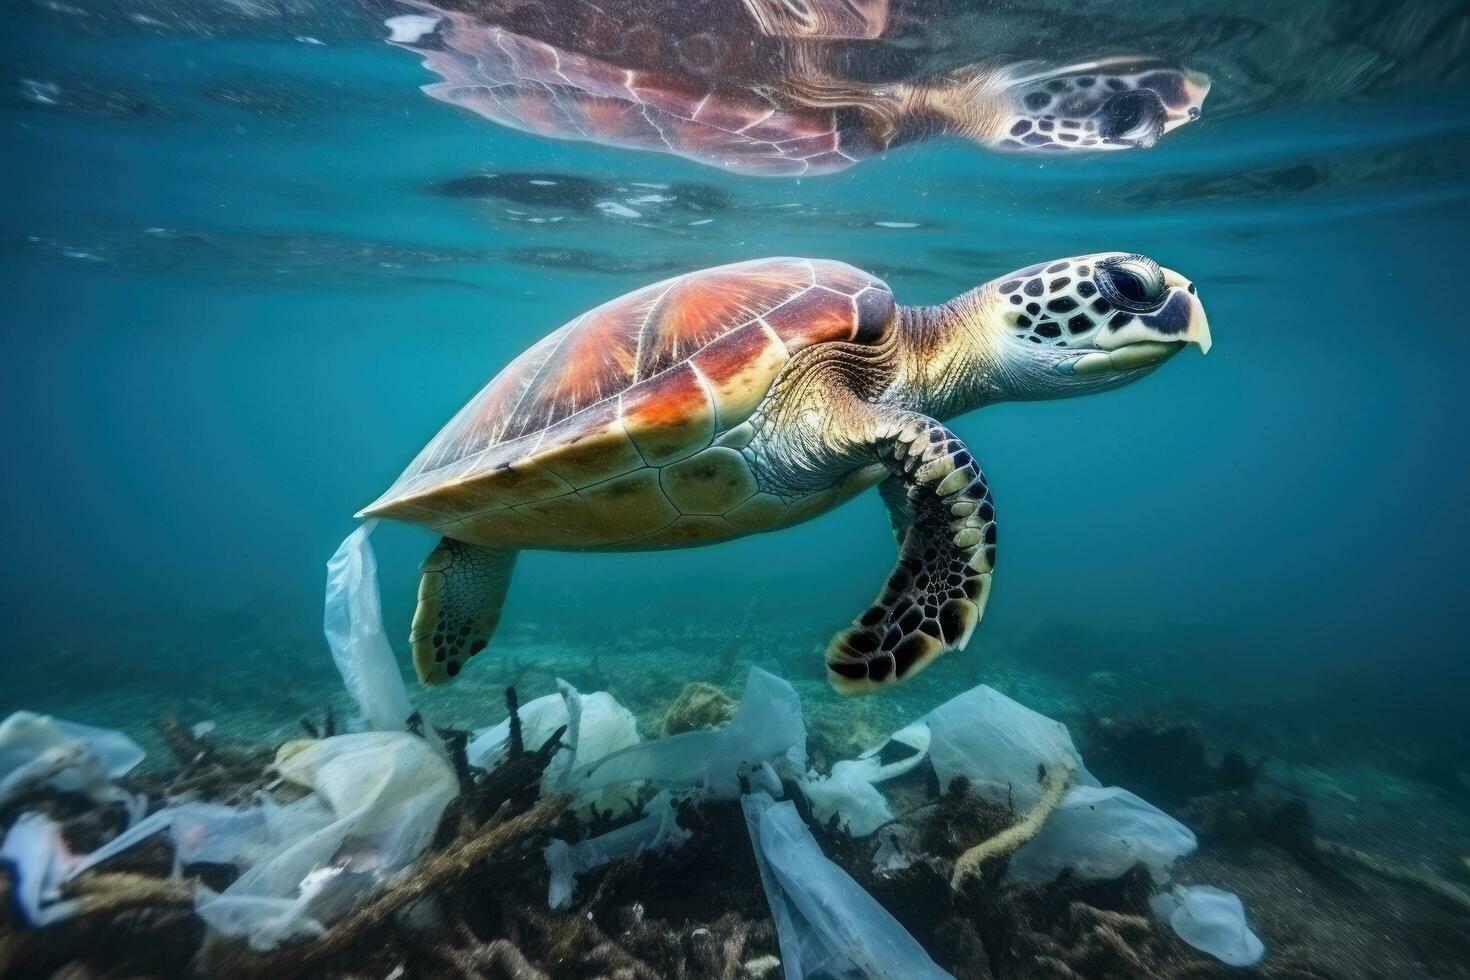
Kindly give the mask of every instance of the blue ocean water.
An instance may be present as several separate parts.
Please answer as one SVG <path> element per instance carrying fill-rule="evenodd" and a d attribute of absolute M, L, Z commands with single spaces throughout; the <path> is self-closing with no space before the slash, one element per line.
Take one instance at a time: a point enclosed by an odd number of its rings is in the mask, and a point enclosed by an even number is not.
<path fill-rule="evenodd" d="M 1188 351 L 1139 384 L 1091 398 L 994 406 L 952 422 L 986 465 L 1005 543 L 987 616 L 968 651 L 945 658 L 894 696 L 921 711 L 990 676 L 1039 692 L 1084 690 L 1090 677 L 1119 677 L 1141 709 L 1202 718 L 1221 742 L 1326 765 L 1374 764 L 1385 778 L 1409 780 L 1446 813 L 1417 859 L 1444 869 L 1467 853 L 1465 547 L 1470 538 L 1465 266 L 1470 244 L 1470 18 L 1457 3 L 1178 4 L 1144 14 L 1123 2 L 1085 4 L 1111 50 L 1141 45 L 1213 76 L 1203 116 L 1146 152 L 1004 156 L 949 139 L 904 146 L 831 176 L 784 180 L 741 177 L 673 157 L 537 138 L 453 110 L 418 91 L 432 79 L 413 55 L 385 44 L 382 20 L 407 9 L 238 0 L 173 9 L 136 0 L 25 2 L 14 5 L 0 51 L 0 281 L 5 293 L 0 381 L 5 655 L 0 661 L 0 716 L 20 707 L 118 726 L 177 700 L 224 722 L 232 711 L 278 731 L 337 690 L 318 630 L 323 566 L 354 520 L 451 415 L 516 354 L 581 311 L 653 280 L 703 266 L 774 254 L 840 258 L 884 277 L 902 304 L 934 303 L 1036 260 L 1114 249 L 1144 252 L 1192 278 L 1208 311 L 1216 345 L 1206 358 Z M 892 535 L 873 493 L 798 528 L 707 548 L 652 554 L 529 553 L 520 559 L 505 626 L 582 650 L 652 632 L 720 645 L 754 620 L 769 627 L 741 655 L 825 692 L 820 646 L 872 597 L 892 563 Z M 997 17 L 1012 48 L 1064 58 L 1090 49 L 1067 4 L 977 4 L 954 13 L 966 31 Z M 386 619 L 403 655 L 427 532 L 386 523 L 375 535 Z M 656 670 L 673 688 L 698 677 L 671 642 L 601 671 Z M 546 201 L 517 199 L 533 179 L 585 190 Z"/>

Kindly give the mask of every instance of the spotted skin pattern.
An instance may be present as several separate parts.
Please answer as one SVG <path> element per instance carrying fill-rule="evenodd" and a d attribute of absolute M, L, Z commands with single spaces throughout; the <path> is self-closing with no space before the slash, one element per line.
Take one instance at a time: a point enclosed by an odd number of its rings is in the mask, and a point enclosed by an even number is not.
<path fill-rule="evenodd" d="M 898 561 L 877 600 L 828 646 L 827 661 L 830 682 L 843 693 L 859 693 L 908 679 L 946 652 L 964 647 L 985 609 L 996 559 L 996 514 L 987 481 L 970 452 L 953 432 L 933 419 L 917 416 L 894 423 L 879 434 L 877 450 L 890 475 L 883 492 L 901 542 Z"/>
<path fill-rule="evenodd" d="M 417 53 L 441 80 L 422 89 L 431 97 L 524 133 L 674 155 L 743 175 L 797 178 L 835 173 L 896 146 L 948 134 L 1003 150 L 1110 150 L 1152 146 L 1167 132 L 1198 117 L 1209 80 L 1179 68 L 1137 59 L 1112 59 L 1059 67 L 1035 62 L 976 64 L 891 82 L 864 81 L 834 46 L 813 39 L 876 38 L 891 26 L 886 4 L 875 0 L 850 0 L 794 5 L 781 0 L 746 0 L 745 16 L 733 0 L 702 18 L 684 4 L 662 11 L 638 5 L 583 5 L 554 17 L 554 25 L 435 6 L 425 0 L 409 0 L 437 22 L 429 35 L 392 42 Z M 759 33 L 780 41 L 761 45 Z"/>
<path fill-rule="evenodd" d="M 1101 296 L 1092 278 L 1094 271 L 1091 265 L 1065 260 L 1049 264 L 1043 263 L 1019 271 L 999 285 L 998 290 L 1012 308 L 1006 315 L 1007 323 L 1030 343 L 1063 347 L 1084 344 L 1102 328 L 1119 329 L 1134 317 L 1133 313 L 1115 308 L 1107 298 Z"/>
<path fill-rule="evenodd" d="M 422 565 L 418 602 L 410 636 L 416 673 L 427 683 L 438 683 L 457 676 L 466 660 L 482 651 L 496 628 L 517 553 L 480 549 L 445 537 Z"/>
<path fill-rule="evenodd" d="M 880 483 L 899 542 L 899 561 L 877 601 L 828 646 L 829 681 L 844 693 L 876 690 L 912 677 L 944 652 L 964 647 L 984 610 L 995 562 L 996 515 L 987 480 L 961 440 L 933 416 L 949 418 L 997 401 L 1091 393 L 1140 378 L 1190 342 L 1209 349 L 1209 327 L 1192 283 L 1141 255 L 1114 252 L 1043 263 L 979 286 L 940 307 L 898 308 L 884 283 L 844 263 L 796 258 L 765 259 L 690 273 L 629 293 L 573 320 L 518 357 L 457 414 L 381 498 L 358 516 L 395 518 L 436 529 L 445 538 L 425 563 L 412 635 L 416 669 L 427 684 L 449 680 L 488 643 L 500 615 L 516 553 L 521 549 L 627 551 L 704 545 L 801 523 Z"/>
<path fill-rule="evenodd" d="M 1198 118 L 1209 83 L 1205 77 L 1157 62 L 1131 63 L 1122 59 L 1069 68 L 1039 71 L 1033 79 L 1017 78 L 1009 86 L 1012 109 L 1002 126 L 1001 149 L 1022 151 L 1111 150 L 1154 146 L 1168 131 Z"/>

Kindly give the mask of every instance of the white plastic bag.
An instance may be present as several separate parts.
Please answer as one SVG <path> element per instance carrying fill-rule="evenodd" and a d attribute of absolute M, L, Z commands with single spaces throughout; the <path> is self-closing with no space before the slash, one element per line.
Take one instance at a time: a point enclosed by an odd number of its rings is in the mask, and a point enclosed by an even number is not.
<path fill-rule="evenodd" d="M 1195 834 L 1177 820 L 1128 791 L 1115 787 L 1074 786 L 1067 791 L 1036 837 L 1019 848 L 1012 856 L 1007 874 L 1014 879 L 1046 882 L 1054 879 L 1066 868 L 1083 881 L 1111 880 L 1120 877 L 1138 863 L 1143 863 L 1157 882 L 1167 882 L 1172 861 L 1197 849 Z"/>
<path fill-rule="evenodd" d="M 309 788 L 331 816 L 331 821 L 270 849 L 222 894 L 201 892 L 195 908 L 210 926 L 226 936 L 247 938 L 252 948 L 266 951 L 288 937 L 317 934 L 364 895 L 412 864 L 430 843 L 446 804 L 458 793 L 457 777 L 443 757 L 422 738 L 402 732 L 372 732 L 331 737 L 305 746 L 276 765 L 286 779 Z"/>
<path fill-rule="evenodd" d="M 1236 895 L 1213 887 L 1197 886 L 1177 887 L 1153 897 L 1149 903 L 1156 916 L 1169 923 L 1175 932 L 1183 941 L 1231 966 L 1240 967 L 1254 966 L 1264 957 L 1265 946 L 1247 924 L 1243 905 Z"/>
<path fill-rule="evenodd" d="M 1098 781 L 1086 770 L 1066 726 L 1025 707 L 983 684 L 956 697 L 924 717 L 931 731 L 929 755 L 943 790 L 958 776 L 967 776 L 977 794 L 996 802 L 1012 802 L 1019 811 L 1027 810 L 1042 798 L 1043 768 L 1048 772 L 1069 758 L 1076 770 L 1079 785 L 1098 786 Z"/>
<path fill-rule="evenodd" d="M 374 552 L 368 539 L 377 522 L 370 519 L 349 535 L 329 561 L 324 609 L 324 631 L 336 665 L 369 730 L 402 732 L 413 712 L 396 658 L 384 632 Z"/>
<path fill-rule="evenodd" d="M 528 750 L 538 750 L 560 727 L 568 725 L 569 715 L 565 700 L 560 692 L 540 697 L 519 706 L 517 714 L 521 727 L 523 746 Z M 510 718 L 496 725 L 475 730 L 466 747 L 466 758 L 471 765 L 491 770 L 509 754 Z"/>
<path fill-rule="evenodd" d="M 113 781 L 129 772 L 143 760 L 145 752 L 138 744 L 119 732 L 95 728 L 25 711 L 16 711 L 0 723 L 0 804 L 24 788 L 44 785 L 66 792 L 82 793 L 97 803 L 121 802 L 128 806 L 131 819 L 141 814 L 144 801 L 116 786 Z"/>
<path fill-rule="evenodd" d="M 799 783 L 817 818 L 825 823 L 835 815 L 853 837 L 866 837 L 894 817 L 883 794 L 876 788 L 876 784 L 907 773 L 918 767 L 926 759 L 932 735 L 927 724 L 921 721 L 905 726 L 882 743 L 861 753 L 856 759 L 836 762 L 828 776 L 805 778 Z"/>
<path fill-rule="evenodd" d="M 332 822 L 332 814 L 317 796 L 308 796 L 287 805 L 279 804 L 262 792 L 251 806 L 240 808 L 205 802 L 174 803 L 146 817 L 79 861 L 72 869 L 67 878 L 75 877 L 161 833 L 168 833 L 175 850 L 176 868 L 195 863 L 227 864 L 245 869 L 277 847 L 299 839 Z"/>
<path fill-rule="evenodd" d="M 852 837 L 866 837 L 894 817 L 885 797 L 873 784 L 861 764 L 854 760 L 844 760 L 835 764 L 829 776 L 805 779 L 799 784 L 811 807 L 814 816 L 825 824 L 835 815 Z"/>
<path fill-rule="evenodd" d="M 702 787 L 712 798 L 732 800 L 740 797 L 742 777 L 754 787 L 780 790 L 778 766 L 797 773 L 804 771 L 806 732 L 796 691 L 788 682 L 756 667 L 751 669 L 740 705 L 730 723 L 724 729 L 690 731 L 626 748 L 590 765 L 580 767 L 572 776 L 577 792 L 588 792 L 633 781 L 647 782 L 655 786 L 675 790 Z"/>
<path fill-rule="evenodd" d="M 762 881 L 777 930 L 783 966 L 787 980 L 817 977 L 834 980 L 934 980 L 951 977 L 932 961 L 917 941 L 880 905 L 845 872 L 826 858 L 791 802 L 776 803 L 766 793 L 744 795 L 742 804 Z"/>
<path fill-rule="evenodd" d="M 558 693 L 538 698 L 519 708 L 517 715 L 521 722 L 523 744 L 529 751 L 539 748 L 563 725 L 567 729 L 562 741 L 565 747 L 553 757 L 541 779 L 542 792 L 575 792 L 573 773 L 619 750 L 641 743 L 635 716 L 606 691 L 581 694 L 566 681 L 557 679 Z M 492 770 L 509 752 L 509 718 L 495 726 L 476 731 L 465 752 L 470 764 Z M 619 810 L 633 804 L 632 787 L 623 786 L 579 793 L 577 803 L 579 809 Z"/>
<path fill-rule="evenodd" d="M 60 887 L 77 861 L 62 840 L 58 827 L 44 815 L 29 812 L 20 815 L 0 844 L 0 860 L 11 865 L 13 877 L 13 898 L 25 922 L 37 929 L 69 917 L 74 911 L 74 902 L 60 900 Z"/>
<path fill-rule="evenodd" d="M 545 849 L 544 854 L 550 873 L 548 904 L 552 909 L 568 908 L 575 893 L 575 876 L 606 864 L 617 858 L 634 855 L 646 850 L 666 851 L 681 846 L 691 835 L 678 825 L 670 794 L 664 791 L 649 802 L 641 819 L 597 837 L 573 844 L 555 838 Z"/>

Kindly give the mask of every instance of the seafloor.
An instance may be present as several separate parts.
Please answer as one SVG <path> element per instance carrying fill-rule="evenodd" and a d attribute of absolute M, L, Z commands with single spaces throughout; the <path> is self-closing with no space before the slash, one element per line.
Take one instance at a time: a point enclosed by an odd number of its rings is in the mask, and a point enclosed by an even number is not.
<path fill-rule="evenodd" d="M 872 870 L 876 838 L 855 839 L 836 827 L 813 826 L 822 848 L 912 933 L 941 967 L 961 978 L 1118 978 L 1252 975 L 1275 978 L 1470 977 L 1470 789 L 1464 773 L 1421 753 L 1325 738 L 1296 705 L 1229 702 L 1163 690 L 1146 668 L 1078 670 L 1015 660 L 993 650 L 935 668 L 931 681 L 954 694 L 981 681 L 1070 726 L 1090 769 L 1106 784 L 1124 785 L 1186 823 L 1199 837 L 1199 851 L 1175 864 L 1175 881 L 1216 885 L 1240 895 L 1268 954 L 1256 969 L 1227 968 L 1183 944 L 1149 915 L 1146 871 L 1098 885 L 1063 878 L 1045 886 L 1005 881 L 1002 863 L 952 890 L 945 863 L 1021 817 L 956 785 L 945 793 L 916 777 L 890 794 L 934 860 L 882 875 Z M 85 913 L 39 931 L 24 926 L 10 901 L 0 902 L 0 977 L 225 976 L 574 978 L 779 976 L 779 949 L 738 803 L 682 803 L 678 821 L 694 835 L 681 849 L 616 861 L 581 878 L 570 910 L 550 910 L 542 849 L 552 836 L 576 840 L 630 818 L 609 813 L 580 824 L 557 798 L 538 799 L 537 780 L 546 759 L 529 746 L 522 756 L 466 783 L 414 873 L 314 938 L 263 955 L 208 935 L 190 907 L 193 887 L 228 885 L 228 869 L 190 866 L 178 880 L 166 845 L 146 845 L 114 863 Z M 20 675 L 17 706 L 124 731 L 148 748 L 148 760 L 123 783 L 158 804 L 179 794 L 237 804 L 271 782 L 276 748 L 352 713 L 329 658 L 305 659 L 284 623 L 278 641 L 240 640 L 240 649 L 212 652 L 207 673 L 188 650 L 162 651 L 145 661 L 76 653 L 70 665 L 95 681 L 87 700 L 68 703 L 52 677 Z M 635 713 L 644 738 L 663 736 L 670 707 L 692 679 L 712 682 L 736 700 L 752 664 L 789 678 L 802 697 L 811 762 L 818 771 L 868 748 L 939 700 L 916 682 L 888 696 L 846 699 L 829 691 L 815 651 L 790 661 L 769 656 L 791 636 L 785 627 L 753 614 L 732 633 L 644 628 L 608 638 L 545 625 L 511 624 L 461 681 L 420 701 L 433 724 L 446 731 L 485 727 L 507 717 L 505 689 L 514 687 L 522 703 L 553 690 L 559 676 L 584 691 L 608 691 Z M 53 814 L 73 848 L 88 851 L 117 831 L 122 813 L 53 791 L 37 791 L 0 809 L 0 835 L 26 809 Z M 692 724 L 723 720 L 718 710 Z"/>

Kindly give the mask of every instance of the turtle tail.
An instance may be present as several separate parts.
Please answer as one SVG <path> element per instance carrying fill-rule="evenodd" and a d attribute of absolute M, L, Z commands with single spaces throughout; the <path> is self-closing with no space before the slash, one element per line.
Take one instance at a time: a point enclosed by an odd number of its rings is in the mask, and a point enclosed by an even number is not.
<path fill-rule="evenodd" d="M 411 630 L 413 661 L 418 678 L 428 686 L 444 683 L 458 675 L 467 661 L 486 647 L 498 625 L 517 553 L 513 550 L 491 550 L 470 545 L 445 537 L 422 564 L 418 602 Z"/>

